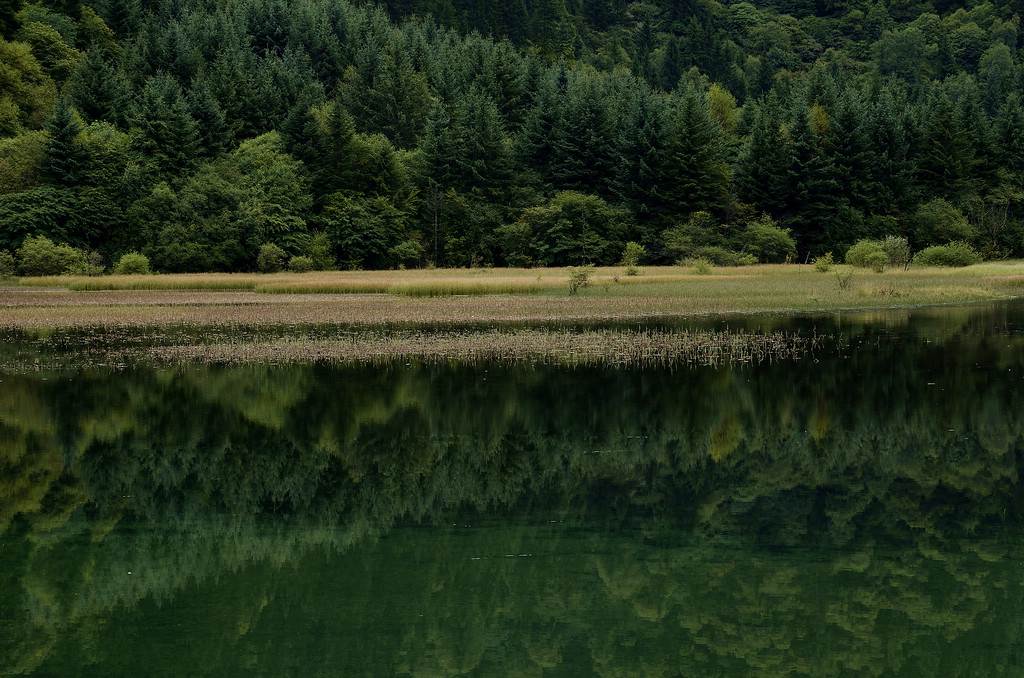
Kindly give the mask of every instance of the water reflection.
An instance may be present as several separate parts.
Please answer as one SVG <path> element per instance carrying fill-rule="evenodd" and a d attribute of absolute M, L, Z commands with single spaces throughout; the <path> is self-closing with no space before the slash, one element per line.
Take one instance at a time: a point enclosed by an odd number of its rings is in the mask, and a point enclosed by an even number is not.
<path fill-rule="evenodd" d="M 303 365 L 0 374 L 0 664 L 5 675 L 322 675 L 982 676 L 1020 675 L 1024 580 L 1019 472 L 1024 444 L 1024 343 L 1020 307 L 903 314 L 898 319 L 841 318 L 845 350 L 785 364 L 668 371 L 481 364 L 356 366 Z M 790 319 L 802 332 L 823 322 Z"/>

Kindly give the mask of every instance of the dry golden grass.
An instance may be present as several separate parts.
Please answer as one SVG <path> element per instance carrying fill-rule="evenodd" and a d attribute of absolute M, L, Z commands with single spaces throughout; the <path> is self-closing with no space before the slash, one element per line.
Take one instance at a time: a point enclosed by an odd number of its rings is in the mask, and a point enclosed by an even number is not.
<path fill-rule="evenodd" d="M 568 272 L 564 269 L 496 269 L 280 274 L 220 274 L 36 278 L 20 280 L 20 286 L 0 287 L 0 327 L 142 326 L 146 325 L 251 326 L 274 324 L 344 324 L 362 327 L 405 325 L 480 325 L 683 317 L 737 313 L 786 313 L 961 303 L 1018 297 L 1024 288 L 1024 262 L 1003 262 L 958 269 L 918 268 L 875 273 L 858 268 L 844 290 L 835 271 L 821 274 L 808 265 L 763 265 L 740 268 L 714 268 L 709 275 L 696 275 L 681 267 L 645 267 L 640 276 L 626 276 L 621 268 L 595 269 L 589 286 L 573 297 L 568 294 Z"/>

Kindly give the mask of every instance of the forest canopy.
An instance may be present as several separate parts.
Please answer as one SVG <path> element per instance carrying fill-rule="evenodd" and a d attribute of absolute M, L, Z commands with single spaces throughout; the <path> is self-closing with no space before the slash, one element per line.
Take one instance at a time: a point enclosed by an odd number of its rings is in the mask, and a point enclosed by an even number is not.
<path fill-rule="evenodd" d="M 0 3 L 0 250 L 16 254 L 30 236 L 77 249 L 97 271 L 128 253 L 142 253 L 156 271 L 256 271 L 262 249 L 307 259 L 319 268 L 616 264 L 628 242 L 642 244 L 649 264 L 700 256 L 722 264 L 841 255 L 859 239 L 904 236 L 915 250 L 962 240 L 989 258 L 1024 256 L 1024 85 L 1017 2 L 770 2 L 571 0 L 495 3 L 478 0 L 399 0 L 374 5 L 325 0 L 96 0 L 89 6 L 73 0 Z"/>

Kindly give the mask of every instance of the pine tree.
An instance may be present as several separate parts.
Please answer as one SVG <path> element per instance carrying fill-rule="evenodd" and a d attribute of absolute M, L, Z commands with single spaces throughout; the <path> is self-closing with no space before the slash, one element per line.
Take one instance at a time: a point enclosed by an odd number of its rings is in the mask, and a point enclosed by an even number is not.
<path fill-rule="evenodd" d="M 997 161 L 1011 173 L 1020 179 L 1024 177 L 1024 105 L 1019 94 L 1011 93 L 999 110 L 995 123 L 995 147 L 997 151 Z"/>
<path fill-rule="evenodd" d="M 828 140 L 829 127 L 826 114 L 820 106 L 815 108 L 813 116 L 810 110 L 801 106 L 796 111 L 792 125 L 793 137 L 789 182 L 792 187 L 788 197 L 787 224 L 792 230 L 800 251 L 816 255 L 822 254 L 829 249 L 839 235 L 835 231 L 836 216 L 847 201 L 840 190 L 835 167 L 824 150 Z"/>
<path fill-rule="evenodd" d="M 780 104 L 774 94 L 770 95 L 756 107 L 751 131 L 741 148 L 736 167 L 736 183 L 741 199 L 752 204 L 757 209 L 777 216 L 782 213 L 787 202 L 790 165 L 789 135 L 784 126 L 785 119 Z"/>
<path fill-rule="evenodd" d="M 100 51 L 96 50 L 87 54 L 80 64 L 70 82 L 70 96 L 76 108 L 87 122 L 102 120 L 121 125 L 125 120 L 125 108 L 130 98 L 128 86 L 123 76 Z"/>
<path fill-rule="evenodd" d="M 867 119 L 867 133 L 870 149 L 869 162 L 872 168 L 871 178 L 867 189 L 869 210 L 876 214 L 884 214 L 908 208 L 914 172 L 910 140 L 907 135 L 904 107 L 897 105 L 891 91 L 887 88 L 882 90 L 875 100 Z"/>
<path fill-rule="evenodd" d="M 609 181 L 614 174 L 614 146 L 618 134 L 612 114 L 611 93 L 604 88 L 600 77 L 589 71 L 574 71 L 564 95 L 560 100 L 548 141 L 551 147 L 550 179 L 558 190 L 569 190 L 607 194 Z"/>
<path fill-rule="evenodd" d="M 728 193 L 730 175 L 726 161 L 726 151 L 718 123 L 711 118 L 709 106 L 704 92 L 691 86 L 673 96 L 662 163 L 662 181 L 659 192 L 668 215 L 677 220 L 685 219 L 690 213 L 698 211 L 714 212 L 722 206 Z"/>
<path fill-rule="evenodd" d="M 976 187 L 975 169 L 978 163 L 975 146 L 959 113 L 947 94 L 943 92 L 934 97 L 928 108 L 921 148 L 918 153 L 920 182 L 930 196 L 948 198 L 973 193 Z"/>
<path fill-rule="evenodd" d="M 662 195 L 663 183 L 673 179 L 663 170 L 665 142 L 668 126 L 668 108 L 665 97 L 653 94 L 648 91 L 637 91 L 633 98 L 616 145 L 616 169 L 611 190 L 616 199 L 627 206 L 643 224 L 664 215 Z"/>
<path fill-rule="evenodd" d="M 75 188 L 81 184 L 87 168 L 88 156 L 79 139 L 84 126 L 66 98 L 60 97 L 51 116 L 44 125 L 47 135 L 44 147 L 44 159 L 40 169 L 41 176 L 54 186 L 69 188 Z"/>
<path fill-rule="evenodd" d="M 132 107 L 129 120 L 133 129 L 132 143 L 134 148 L 143 154 L 156 174 L 162 176 L 179 176 L 190 171 L 196 164 L 199 145 L 199 132 L 180 87 L 170 76 L 159 75 L 149 79 Z"/>
<path fill-rule="evenodd" d="M 226 121 L 226 115 L 206 82 L 205 78 L 197 78 L 188 93 L 187 100 L 189 113 L 196 123 L 198 132 L 198 139 L 197 154 L 204 158 L 214 158 L 227 150 L 231 145 L 230 133 Z"/>

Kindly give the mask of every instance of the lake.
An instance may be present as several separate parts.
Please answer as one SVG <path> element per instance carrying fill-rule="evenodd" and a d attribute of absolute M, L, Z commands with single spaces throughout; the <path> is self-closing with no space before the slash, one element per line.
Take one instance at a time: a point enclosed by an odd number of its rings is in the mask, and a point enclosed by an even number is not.
<path fill-rule="evenodd" d="M 5 334 L 0 393 L 0 674 L 43 676 L 980 676 L 1021 676 L 1024 668 L 1024 304 L 1018 303 L 712 322 L 701 326 L 825 338 L 797 355 L 705 365 L 681 362 L 611 364 L 532 360 L 300 360 L 215 364 L 141 359 L 111 366 L 91 357 L 97 336 Z"/>

